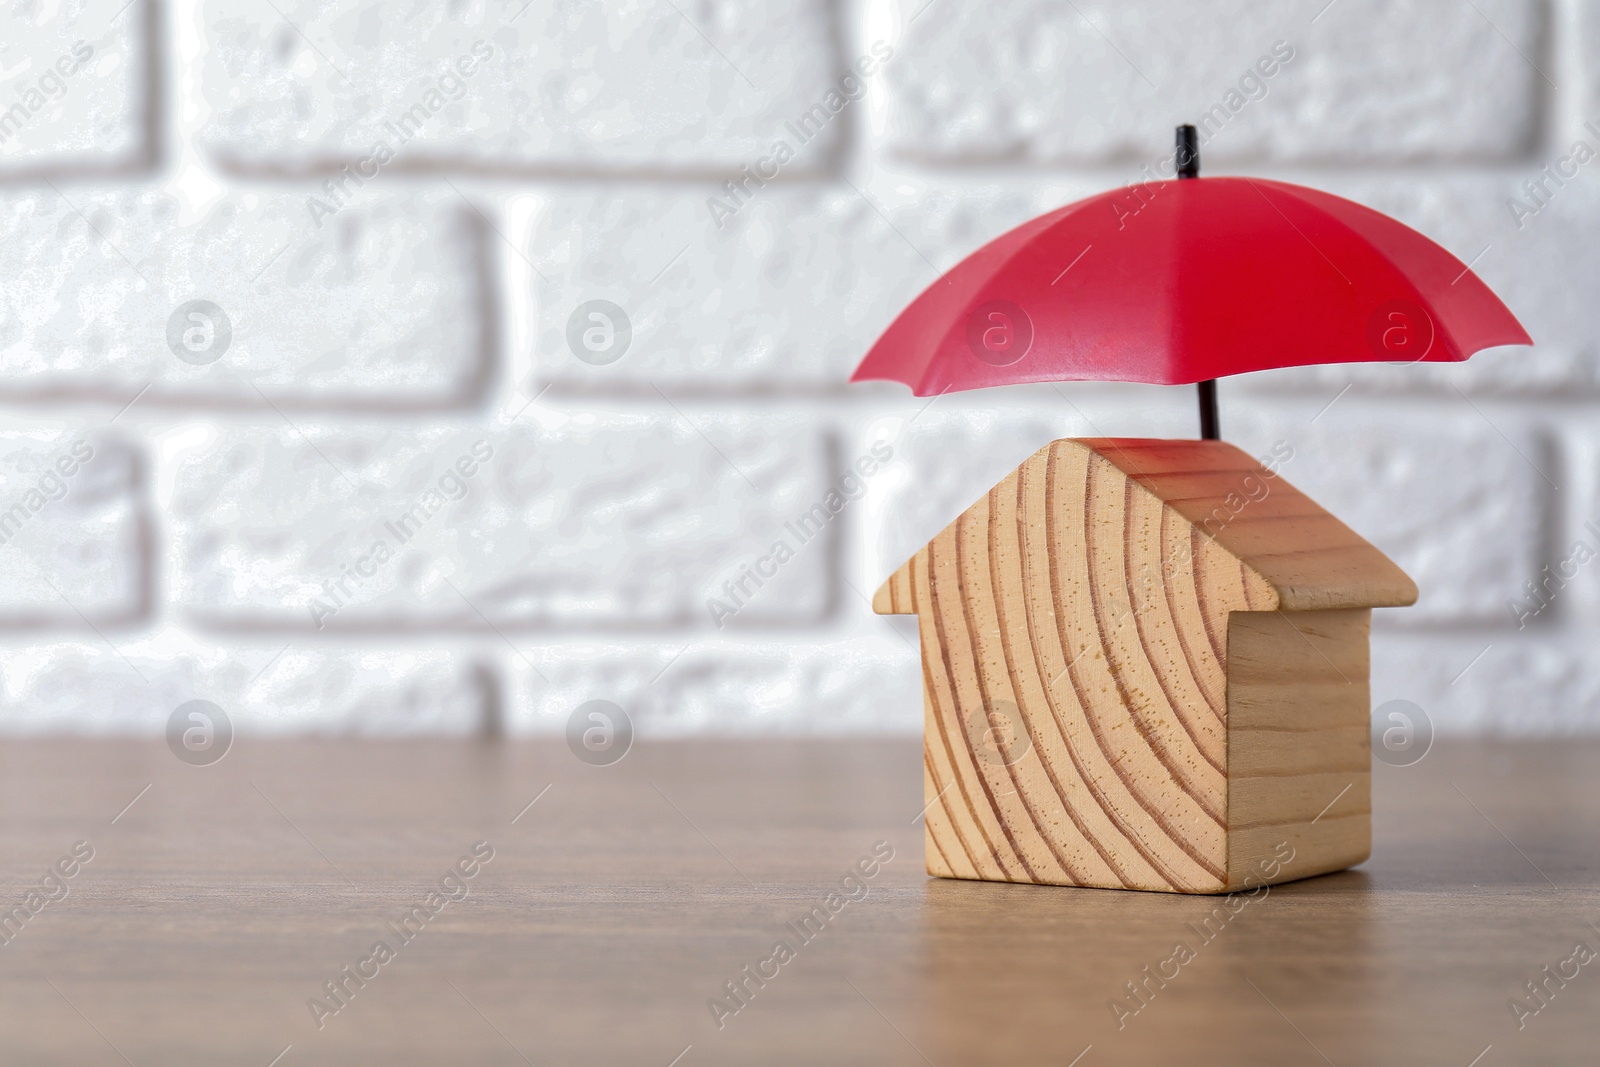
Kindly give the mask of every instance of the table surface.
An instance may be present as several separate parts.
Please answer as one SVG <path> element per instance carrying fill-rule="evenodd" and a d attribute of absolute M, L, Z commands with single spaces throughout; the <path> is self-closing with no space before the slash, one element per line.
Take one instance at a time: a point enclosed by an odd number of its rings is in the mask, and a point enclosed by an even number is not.
<path fill-rule="evenodd" d="M 1570 964 L 1579 941 L 1600 949 L 1600 743 L 1443 743 L 1412 768 L 1375 767 L 1373 857 L 1359 869 L 1284 885 L 1255 900 L 932 880 L 922 872 L 920 748 L 914 739 L 642 743 L 609 768 L 584 765 L 559 741 L 240 740 L 220 763 L 189 767 L 158 741 L 39 739 L 0 742 L 0 902 L 25 914 L 0 950 L 0 1063 L 93 1065 L 514 1064 L 1028 1064 L 1195 1063 L 1594 1064 L 1600 1055 L 1600 963 Z M 494 857 L 436 897 L 443 874 L 485 840 Z M 829 901 L 879 841 L 894 857 Z M 94 854 L 69 877 L 40 881 L 83 840 Z M 819 906 L 827 920 L 804 941 L 793 924 Z M 1141 1006 L 1124 987 L 1157 972 Z M 1542 1005 L 1524 989 L 1533 978 L 1547 983 Z M 403 940 L 395 924 L 421 907 Z M 744 980 L 742 1005 L 724 987 Z M 325 983 L 344 980 L 342 1004 Z"/>

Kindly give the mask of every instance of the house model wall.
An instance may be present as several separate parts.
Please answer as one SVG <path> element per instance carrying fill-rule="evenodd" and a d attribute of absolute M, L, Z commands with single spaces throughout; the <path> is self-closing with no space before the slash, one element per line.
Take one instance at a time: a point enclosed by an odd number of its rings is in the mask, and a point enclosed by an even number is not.
<path fill-rule="evenodd" d="M 1376 549 L 1248 454 L 1218 441 L 1071 439 L 1054 442 L 1032 456 L 896 571 L 873 598 L 876 612 L 919 616 L 924 677 L 926 841 L 928 873 L 947 877 L 1212 894 L 1334 871 L 1364 860 L 1370 851 L 1369 609 L 1415 603 L 1415 583 Z"/>

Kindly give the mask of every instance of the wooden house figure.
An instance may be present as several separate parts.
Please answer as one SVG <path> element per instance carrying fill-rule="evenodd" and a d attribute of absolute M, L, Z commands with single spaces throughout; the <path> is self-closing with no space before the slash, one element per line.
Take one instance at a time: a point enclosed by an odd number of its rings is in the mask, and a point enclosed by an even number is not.
<path fill-rule="evenodd" d="M 1416 585 L 1393 562 L 1269 468 L 1231 445 L 1213 440 L 1065 439 L 1039 450 L 893 573 L 873 598 L 875 612 L 919 617 L 925 705 L 926 858 L 929 874 L 954 878 L 1197 893 L 1227 892 L 1344 869 L 1368 858 L 1370 842 L 1369 609 L 1415 603 Z"/>

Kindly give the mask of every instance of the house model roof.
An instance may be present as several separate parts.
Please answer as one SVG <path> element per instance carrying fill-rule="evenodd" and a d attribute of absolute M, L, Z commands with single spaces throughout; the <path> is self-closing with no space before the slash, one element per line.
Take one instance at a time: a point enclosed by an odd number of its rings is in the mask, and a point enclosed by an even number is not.
<path fill-rule="evenodd" d="M 1294 611 L 1411 605 L 1419 594 L 1413 581 L 1380 551 L 1256 459 L 1231 444 L 1215 441 L 1098 438 L 1058 440 L 1042 448 L 955 521 L 941 539 L 981 509 L 991 527 L 1003 512 L 1025 526 L 1051 525 L 1048 541 L 1058 550 L 1093 536 L 1160 545 L 1162 560 L 1197 558 L 1221 550 L 1239 561 L 1243 596 L 1249 609 Z M 873 598 L 874 610 L 881 614 L 913 613 L 917 610 L 910 573 L 915 557 L 888 579 Z M 1121 515 L 1122 531 L 1091 529 L 1106 514 Z M 1122 507 L 1107 510 L 1093 505 L 1107 494 L 1123 494 Z M 1053 485 L 1058 474 L 1075 480 L 1070 488 Z M 1084 526 L 1076 536 L 1069 530 L 1075 516 Z M 1012 543 L 1042 542 L 1018 536 Z"/>

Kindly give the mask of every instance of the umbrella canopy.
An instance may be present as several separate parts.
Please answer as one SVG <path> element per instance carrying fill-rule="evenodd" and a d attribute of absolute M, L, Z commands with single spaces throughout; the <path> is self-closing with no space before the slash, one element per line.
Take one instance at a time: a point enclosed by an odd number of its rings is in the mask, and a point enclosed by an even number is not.
<path fill-rule="evenodd" d="M 851 380 L 897 380 L 920 396 L 1005 384 L 1087 379 L 1182 384 L 1270 368 L 1361 361 L 1461 361 L 1482 348 L 1532 342 L 1512 314 L 1469 268 L 1440 246 L 1394 219 L 1348 200 L 1298 185 L 1240 176 L 1146 183 L 1085 199 L 1028 222 L 982 247 L 940 278 L 906 308 L 870 350 Z"/>

